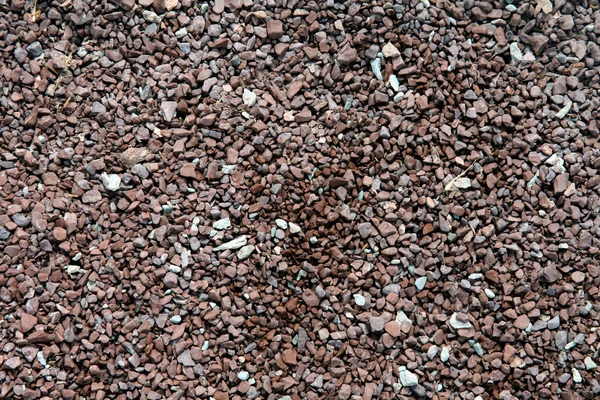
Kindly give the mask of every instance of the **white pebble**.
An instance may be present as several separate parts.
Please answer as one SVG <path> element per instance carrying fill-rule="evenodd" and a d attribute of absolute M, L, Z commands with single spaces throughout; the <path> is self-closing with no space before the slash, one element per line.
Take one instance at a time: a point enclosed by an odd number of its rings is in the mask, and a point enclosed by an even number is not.
<path fill-rule="evenodd" d="M 276 219 L 275 222 L 277 226 L 281 229 L 286 230 L 288 228 L 288 224 L 285 220 L 281 219 Z"/>
<path fill-rule="evenodd" d="M 257 98 L 256 94 L 251 91 L 247 89 L 244 89 L 242 98 L 243 98 L 243 103 L 249 107 L 250 107 L 254 106 L 256 104 Z"/>
<path fill-rule="evenodd" d="M 357 306 L 362 307 L 366 305 L 366 301 L 365 297 L 359 294 L 354 294 L 354 300 Z"/>
<path fill-rule="evenodd" d="M 240 371 L 238 374 L 238 379 L 242 381 L 245 381 L 249 379 L 249 373 L 246 371 Z"/>
<path fill-rule="evenodd" d="M 421 291 L 424 287 L 427 282 L 427 277 L 419 277 L 419 278 L 415 280 L 415 285 L 418 291 Z"/>
<path fill-rule="evenodd" d="M 444 346 L 443 346 L 441 350 L 440 357 L 441 361 L 445 363 L 446 362 L 447 362 L 450 356 L 449 349 L 448 347 Z"/>

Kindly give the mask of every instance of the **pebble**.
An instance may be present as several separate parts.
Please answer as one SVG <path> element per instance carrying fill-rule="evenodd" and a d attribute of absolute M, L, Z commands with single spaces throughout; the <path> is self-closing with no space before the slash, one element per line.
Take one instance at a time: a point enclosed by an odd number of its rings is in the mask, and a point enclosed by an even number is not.
<path fill-rule="evenodd" d="M 255 93 L 247 89 L 244 89 L 243 96 L 242 96 L 244 104 L 249 107 L 251 107 L 255 105 L 257 100 L 257 97 Z"/>
<path fill-rule="evenodd" d="M 301 234 L 302 232 L 302 230 L 299 225 L 296 224 L 291 222 L 288 222 L 289 230 L 291 234 Z"/>
<path fill-rule="evenodd" d="M 214 222 L 212 225 L 213 228 L 217 230 L 225 230 L 230 228 L 231 226 L 231 222 L 229 218 L 223 218 L 219 220 Z"/>
<path fill-rule="evenodd" d="M 249 372 L 245 371 L 240 371 L 237 376 L 240 381 L 247 381 L 249 378 Z"/>
<path fill-rule="evenodd" d="M 400 383 L 405 387 L 410 387 L 415 386 L 419 384 L 418 379 L 418 378 L 415 374 L 410 371 L 407 370 L 406 367 L 402 366 L 400 367 L 399 368 L 399 373 Z"/>
<path fill-rule="evenodd" d="M 364 307 L 366 305 L 366 301 L 365 297 L 359 294 L 355 294 L 353 295 L 355 303 L 355 304 L 360 307 Z"/>
<path fill-rule="evenodd" d="M 462 329 L 467 329 L 472 328 L 472 324 L 468 321 L 462 321 L 458 319 L 458 313 L 453 313 L 449 321 L 451 327 L 457 330 Z"/>
<path fill-rule="evenodd" d="M 383 331 L 385 323 L 383 318 L 381 317 L 370 317 L 369 320 L 369 325 L 372 332 L 374 332 L 378 333 Z"/>
<path fill-rule="evenodd" d="M 281 229 L 285 230 L 288 229 L 288 224 L 285 220 L 281 219 L 276 219 L 275 222 L 277 226 Z"/>
<path fill-rule="evenodd" d="M 448 361 L 450 356 L 449 349 L 448 347 L 444 346 L 443 346 L 440 353 L 440 360 L 444 363 Z"/>
<path fill-rule="evenodd" d="M 249 257 L 255 250 L 255 246 L 253 245 L 246 245 L 244 246 L 238 250 L 237 254 L 238 260 L 242 261 L 243 260 Z"/>
<path fill-rule="evenodd" d="M 510 51 L 511 57 L 514 62 L 519 63 L 523 60 L 523 55 L 518 45 L 518 43 L 514 42 L 510 44 Z"/>
<path fill-rule="evenodd" d="M 214 251 L 233 250 L 239 249 L 247 245 L 247 240 L 246 236 L 241 236 L 237 238 L 223 244 L 213 249 Z"/>
<path fill-rule="evenodd" d="M 415 285 L 418 291 L 422 291 L 425 286 L 427 282 L 427 277 L 420 277 L 415 280 Z"/>
<path fill-rule="evenodd" d="M 587 370 L 592 370 L 596 369 L 597 365 L 592 359 L 592 358 L 588 356 L 584 358 L 584 363 Z"/>
<path fill-rule="evenodd" d="M 119 189 L 121 182 L 121 178 L 119 175 L 113 174 L 107 175 L 109 174 L 103 173 L 101 177 L 102 182 L 105 188 L 106 189 L 110 191 L 115 191 Z"/>

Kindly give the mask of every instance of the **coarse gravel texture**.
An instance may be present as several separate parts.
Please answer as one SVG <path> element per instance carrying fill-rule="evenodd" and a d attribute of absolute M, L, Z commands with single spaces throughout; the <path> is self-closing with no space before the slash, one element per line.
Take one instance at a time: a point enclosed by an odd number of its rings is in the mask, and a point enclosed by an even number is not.
<path fill-rule="evenodd" d="M 597 0 L 463 1 L 430 0 L 374 1 L 224 0 L 0 1 L 0 398 L 26 399 L 417 399 L 598 399 L 600 191 L 600 11 Z"/>

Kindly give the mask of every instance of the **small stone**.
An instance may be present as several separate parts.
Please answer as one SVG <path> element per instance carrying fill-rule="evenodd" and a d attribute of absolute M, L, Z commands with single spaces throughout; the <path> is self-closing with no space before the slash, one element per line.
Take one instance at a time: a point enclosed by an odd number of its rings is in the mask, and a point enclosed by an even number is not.
<path fill-rule="evenodd" d="M 560 325 L 560 319 L 559 315 L 556 315 L 554 318 L 550 319 L 547 323 L 547 328 L 551 330 L 553 330 L 557 329 Z"/>
<path fill-rule="evenodd" d="M 567 344 L 567 339 L 568 335 L 566 331 L 558 331 L 555 338 L 555 343 L 558 350 L 561 350 L 565 348 Z"/>
<path fill-rule="evenodd" d="M 215 248 L 214 247 L 214 251 L 230 250 L 236 250 L 240 248 L 241 248 L 247 244 L 247 239 L 245 235 L 244 235 L 223 244 Z"/>
<path fill-rule="evenodd" d="M 225 230 L 231 227 L 231 223 L 229 218 L 223 218 L 217 221 L 212 224 L 212 227 L 217 230 Z"/>
<path fill-rule="evenodd" d="M 440 353 L 440 360 L 445 363 L 446 362 L 447 362 L 450 356 L 449 349 L 448 347 L 444 346 L 443 346 Z"/>
<path fill-rule="evenodd" d="M 121 179 L 119 175 L 113 174 L 107 175 L 106 173 L 102 173 L 101 178 L 103 184 L 106 189 L 110 191 L 115 191 L 119 189 L 121 181 Z"/>
<path fill-rule="evenodd" d="M 1 227 L 0 228 L 0 240 L 7 240 L 10 236 L 10 234 L 5 228 Z"/>
<path fill-rule="evenodd" d="M 43 51 L 42 47 L 39 41 L 35 41 L 27 46 L 26 50 L 30 58 L 36 58 L 42 55 Z"/>
<path fill-rule="evenodd" d="M 399 371 L 400 383 L 405 387 L 410 387 L 418 385 L 418 377 L 413 373 L 405 369 L 407 368 L 403 366 L 402 365 L 399 369 Z"/>
<path fill-rule="evenodd" d="M 458 319 L 458 313 L 453 313 L 449 321 L 450 326 L 453 328 L 457 330 L 462 329 L 467 329 L 472 328 L 472 324 L 468 321 L 462 321 Z"/>
<path fill-rule="evenodd" d="M 22 364 L 22 362 L 20 358 L 18 357 L 12 357 L 5 360 L 4 365 L 7 369 L 14 370 L 19 368 Z"/>
<path fill-rule="evenodd" d="M 585 357 L 584 362 L 587 371 L 588 370 L 592 370 L 596 368 L 597 366 L 597 365 L 592 359 L 590 356 L 586 356 L 588 357 Z"/>
<path fill-rule="evenodd" d="M 296 224 L 291 222 L 288 222 L 288 224 L 289 230 L 291 234 L 295 234 L 302 233 L 302 230 L 299 225 Z"/>
<path fill-rule="evenodd" d="M 496 296 L 494 292 L 492 292 L 489 288 L 485 288 L 484 291 L 485 295 L 491 300 L 495 298 Z"/>
<path fill-rule="evenodd" d="M 257 95 L 253 92 L 245 88 L 243 92 L 242 98 L 245 105 L 249 107 L 251 107 L 255 105 L 257 100 Z"/>
<path fill-rule="evenodd" d="M 528 328 L 530 324 L 530 321 L 527 315 L 520 315 L 514 322 L 513 324 L 516 328 L 521 329 L 523 330 Z"/>
<path fill-rule="evenodd" d="M 351 64 L 357 61 L 358 59 L 358 55 L 357 50 L 347 45 L 338 52 L 337 60 L 341 65 L 346 66 Z"/>
<path fill-rule="evenodd" d="M 427 353 L 427 357 L 431 360 L 432 360 L 436 357 L 439 350 L 438 346 L 437 345 L 433 345 L 428 349 Z"/>
<path fill-rule="evenodd" d="M 98 102 L 94 102 L 92 105 L 91 113 L 94 115 L 102 114 L 106 113 L 107 109 L 106 108 L 102 103 Z"/>
<path fill-rule="evenodd" d="M 382 52 L 386 58 L 396 58 L 401 56 L 401 54 L 399 50 L 393 44 L 388 42 L 387 44 L 383 46 L 382 51 Z"/>
<path fill-rule="evenodd" d="M 29 332 L 37 323 L 37 317 L 34 316 L 26 313 L 21 314 L 21 332 L 24 333 Z"/>
<path fill-rule="evenodd" d="M 267 28 L 267 34 L 268 38 L 273 40 L 281 38 L 283 35 L 283 25 L 282 21 L 272 19 L 267 22 L 266 30 Z"/>
<path fill-rule="evenodd" d="M 16 225 L 20 227 L 24 227 L 28 226 L 31 222 L 31 218 L 26 216 L 21 213 L 17 213 L 13 215 L 12 215 L 11 219 Z"/>
<path fill-rule="evenodd" d="M 384 331 L 384 327 L 385 323 L 382 317 L 371 317 L 370 316 L 369 321 L 370 328 L 372 332 L 376 332 L 378 333 Z"/>
<path fill-rule="evenodd" d="M 291 365 L 296 365 L 297 363 L 297 354 L 295 350 L 291 349 L 287 349 L 282 352 L 282 359 L 286 364 Z"/>
<path fill-rule="evenodd" d="M 388 81 L 393 90 L 397 92 L 400 88 L 400 84 L 398 79 L 396 75 L 392 74 L 390 76 Z"/>
<path fill-rule="evenodd" d="M 364 307 L 366 305 L 366 301 L 365 297 L 359 294 L 355 294 L 353 295 L 355 303 L 355 304 L 360 307 Z"/>
<path fill-rule="evenodd" d="M 191 351 L 189 349 L 185 349 L 177 358 L 177 361 L 185 367 L 191 367 L 195 365 L 196 364 L 193 360 L 191 355 Z"/>
<path fill-rule="evenodd" d="M 555 282 L 560 279 L 562 278 L 562 274 L 556 269 L 556 267 L 552 265 L 544 268 L 541 276 L 546 282 L 551 283 Z"/>
<path fill-rule="evenodd" d="M 247 245 L 243 247 L 237 252 L 238 261 L 239 260 L 243 260 L 247 258 L 253 253 L 255 249 L 255 245 Z"/>
<path fill-rule="evenodd" d="M 358 225 L 358 231 L 362 239 L 369 237 L 372 231 L 372 225 L 369 223 L 363 223 Z"/>
<path fill-rule="evenodd" d="M 473 101 L 478 99 L 478 97 L 474 91 L 470 89 L 465 92 L 464 98 L 467 100 Z"/>
<path fill-rule="evenodd" d="M 167 288 L 174 288 L 178 286 L 178 277 L 175 273 L 171 272 L 167 272 L 164 277 L 163 280 L 164 283 Z"/>
<path fill-rule="evenodd" d="M 395 321 L 390 321 L 384 324 L 384 330 L 391 336 L 395 338 L 399 337 L 401 335 L 402 331 L 401 326 L 399 322 L 394 320 Z"/>
<path fill-rule="evenodd" d="M 427 277 L 420 277 L 415 280 L 415 285 L 418 291 L 422 291 L 425 286 L 427 282 Z"/>
<path fill-rule="evenodd" d="M 96 203 L 102 200 L 102 196 L 100 192 L 99 191 L 94 189 L 94 190 L 87 191 L 87 192 L 83 194 L 82 199 L 83 203 L 87 204 Z"/>
<path fill-rule="evenodd" d="M 530 44 L 535 55 L 540 55 L 546 48 L 550 39 L 546 35 L 536 34 L 530 37 Z"/>
<path fill-rule="evenodd" d="M 522 51 L 521 51 L 517 42 L 514 42 L 510 44 L 510 52 L 512 60 L 516 62 L 516 63 L 520 63 L 522 61 L 523 57 Z"/>
<path fill-rule="evenodd" d="M 192 163 L 186 163 L 181 167 L 179 172 L 180 176 L 187 178 L 191 178 L 195 179 L 196 177 L 196 164 Z"/>
<path fill-rule="evenodd" d="M 582 382 L 582 378 L 580 373 L 579 372 L 576 368 L 572 368 L 572 370 L 573 382 L 577 383 L 581 383 Z"/>
<path fill-rule="evenodd" d="M 64 228 L 60 227 L 55 227 L 52 233 L 55 240 L 61 242 L 66 240 L 67 238 L 67 232 Z"/>
<path fill-rule="evenodd" d="M 143 148 L 130 148 L 126 150 L 121 154 L 120 159 L 121 164 L 129 168 L 136 164 L 143 162 L 147 156 L 152 153 L 147 148 L 141 147 Z"/>
<path fill-rule="evenodd" d="M 281 229 L 285 230 L 288 229 L 288 224 L 285 220 L 281 219 L 276 219 L 275 222 L 277 226 Z"/>
<path fill-rule="evenodd" d="M 162 115 L 165 120 L 165 121 L 170 122 L 174 117 L 176 113 L 177 106 L 177 102 L 173 101 L 166 101 L 161 103 L 161 111 Z"/>
<path fill-rule="evenodd" d="M 249 378 L 249 372 L 247 371 L 240 371 L 237 376 L 240 381 L 247 381 Z"/>

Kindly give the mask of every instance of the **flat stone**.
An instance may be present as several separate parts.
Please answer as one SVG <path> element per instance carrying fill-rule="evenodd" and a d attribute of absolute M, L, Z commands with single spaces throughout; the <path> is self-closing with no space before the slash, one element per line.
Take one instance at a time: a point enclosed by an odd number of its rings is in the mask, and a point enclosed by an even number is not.
<path fill-rule="evenodd" d="M 121 164 L 129 168 L 136 164 L 143 162 L 148 155 L 151 154 L 150 150 L 144 147 L 139 148 L 129 148 L 121 154 L 120 159 Z"/>
<path fill-rule="evenodd" d="M 53 230 L 52 234 L 55 240 L 59 241 L 61 242 L 66 240 L 67 238 L 67 232 L 64 228 L 60 227 L 55 227 Z"/>
<path fill-rule="evenodd" d="M 555 266 L 551 266 L 545 267 L 542 271 L 541 277 L 547 282 L 549 283 L 553 283 L 561 279 L 562 279 L 562 274 L 557 270 Z"/>
<path fill-rule="evenodd" d="M 30 315 L 24 312 L 21 316 L 21 331 L 22 333 L 26 333 L 33 329 L 37 323 L 37 317 Z"/>
<path fill-rule="evenodd" d="M 418 291 L 422 291 L 425 286 L 427 282 L 427 277 L 420 277 L 415 280 L 415 285 Z"/>
<path fill-rule="evenodd" d="M 215 251 L 232 250 L 236 250 L 241 248 L 247 244 L 247 239 L 245 235 L 244 235 L 223 244 L 213 249 Z"/>
<path fill-rule="evenodd" d="M 372 226 L 369 222 L 365 223 L 359 224 L 357 228 L 359 233 L 362 238 L 366 238 L 369 237 L 372 231 Z"/>
<path fill-rule="evenodd" d="M 238 250 L 237 255 L 239 261 L 243 260 L 249 257 L 255 250 L 255 246 L 253 245 L 247 245 L 243 247 Z"/>
<path fill-rule="evenodd" d="M 31 224 L 31 218 L 26 216 L 21 213 L 16 213 L 11 216 L 12 221 L 18 226 L 21 227 L 25 227 Z"/>
<path fill-rule="evenodd" d="M 473 327 L 471 323 L 468 321 L 462 321 L 457 318 L 458 314 L 459 313 L 453 313 L 449 321 L 450 326 L 453 328 L 457 330 L 464 329 L 468 329 Z"/>
<path fill-rule="evenodd" d="M 291 222 L 288 222 L 288 224 L 289 230 L 291 234 L 298 234 L 302 233 L 302 230 L 299 225 L 296 224 Z"/>
<path fill-rule="evenodd" d="M 219 220 L 214 222 L 212 225 L 213 228 L 217 230 L 225 230 L 231 227 L 231 223 L 229 218 L 223 218 Z"/>
<path fill-rule="evenodd" d="M 394 320 L 395 321 L 390 321 L 384 324 L 384 330 L 393 337 L 396 338 L 400 336 L 402 332 L 400 323 L 399 322 Z"/>
<path fill-rule="evenodd" d="M 181 177 L 190 178 L 196 179 L 196 164 L 192 163 L 187 163 L 181 166 L 179 173 Z"/>
<path fill-rule="evenodd" d="M 520 315 L 514 322 L 513 324 L 516 328 L 521 329 L 523 330 L 528 328 L 530 324 L 530 321 L 527 315 Z"/>
<path fill-rule="evenodd" d="M 6 359 L 4 362 L 4 367 L 5 367 L 10 370 L 15 370 L 19 368 L 22 364 L 21 358 L 17 357 L 13 357 Z"/>
<path fill-rule="evenodd" d="M 161 103 L 161 107 L 160 107 L 163 118 L 168 122 L 172 121 L 176 113 L 177 106 L 177 102 L 173 101 L 165 101 Z"/>
<path fill-rule="evenodd" d="M 370 328 L 372 332 L 376 332 L 378 333 L 384 331 L 384 325 L 385 323 L 383 318 L 381 317 L 371 317 L 370 316 L 369 321 Z"/>
<path fill-rule="evenodd" d="M 0 228 L 0 240 L 7 240 L 10 236 L 10 234 L 5 228 L 1 227 Z"/>
<path fill-rule="evenodd" d="M 96 203 L 102 200 L 102 196 L 100 192 L 99 191 L 94 189 L 86 192 L 83 194 L 82 199 L 83 203 L 87 204 Z"/>
<path fill-rule="evenodd" d="M 386 58 L 396 58 L 401 56 L 401 54 L 399 50 L 393 44 L 388 42 L 387 44 L 383 46 L 382 51 L 382 52 Z"/>

